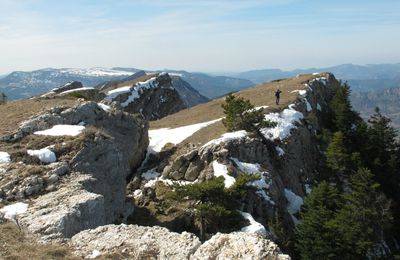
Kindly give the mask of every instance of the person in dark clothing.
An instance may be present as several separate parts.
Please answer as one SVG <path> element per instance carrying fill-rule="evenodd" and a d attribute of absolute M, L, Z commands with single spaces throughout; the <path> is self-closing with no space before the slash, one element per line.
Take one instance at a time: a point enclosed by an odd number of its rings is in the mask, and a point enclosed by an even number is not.
<path fill-rule="evenodd" d="M 280 98 L 280 94 L 282 93 L 279 88 L 278 88 L 275 93 L 276 101 L 276 105 L 279 105 Z"/>

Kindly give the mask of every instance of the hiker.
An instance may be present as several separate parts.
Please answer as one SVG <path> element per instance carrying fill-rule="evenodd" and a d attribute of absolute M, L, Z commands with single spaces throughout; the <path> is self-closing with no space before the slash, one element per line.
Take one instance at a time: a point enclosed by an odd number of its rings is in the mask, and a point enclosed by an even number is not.
<path fill-rule="evenodd" d="M 279 105 L 280 98 L 280 94 L 282 93 L 279 88 L 278 88 L 275 93 L 276 101 L 276 105 Z"/>

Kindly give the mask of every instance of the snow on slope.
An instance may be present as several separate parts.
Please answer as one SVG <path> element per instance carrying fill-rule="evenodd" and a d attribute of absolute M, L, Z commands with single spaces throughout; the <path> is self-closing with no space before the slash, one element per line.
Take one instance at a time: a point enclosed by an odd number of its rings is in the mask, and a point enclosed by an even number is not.
<path fill-rule="evenodd" d="M 15 221 L 16 216 L 17 216 L 26 212 L 28 208 L 28 204 L 20 202 L 17 202 L 17 203 L 6 206 L 0 209 L 0 213 L 2 213 L 4 218 L 7 219 Z"/>
<path fill-rule="evenodd" d="M 139 82 L 137 83 L 133 86 L 129 85 L 130 86 L 124 86 L 107 92 L 107 95 L 105 99 L 109 101 L 113 101 L 116 97 L 122 94 L 129 93 L 131 94 L 126 98 L 128 99 L 121 103 L 122 108 L 127 106 L 136 99 L 139 98 L 144 89 L 158 88 L 158 84 L 157 77 L 153 77 L 143 82 Z"/>
<path fill-rule="evenodd" d="M 244 212 L 240 212 L 243 217 L 249 221 L 250 225 L 246 226 L 241 229 L 241 231 L 249 233 L 254 233 L 262 235 L 264 237 L 266 237 L 267 233 L 267 231 L 263 225 L 258 222 L 254 220 L 253 216 L 251 214 Z"/>
<path fill-rule="evenodd" d="M 39 150 L 27 150 L 27 152 L 29 155 L 37 157 L 38 159 L 44 163 L 52 163 L 57 161 L 56 156 L 54 152 L 52 151 L 47 147 Z"/>
<path fill-rule="evenodd" d="M 178 144 L 201 129 L 217 122 L 223 119 L 220 118 L 206 122 L 175 128 L 164 128 L 153 130 L 149 130 L 149 144 L 148 151 L 151 153 L 160 152 L 163 147 L 168 143 Z"/>
<path fill-rule="evenodd" d="M 79 125 L 55 125 L 51 128 L 46 130 L 33 132 L 35 133 L 33 134 L 40 135 L 59 136 L 65 136 L 63 135 L 70 136 L 75 136 L 80 134 L 85 128 L 85 126 Z"/>
<path fill-rule="evenodd" d="M 288 189 L 285 188 L 284 190 L 286 199 L 288 200 L 287 210 L 288 212 L 291 216 L 294 223 L 298 225 L 299 221 L 294 215 L 295 214 L 298 212 L 303 204 L 303 198 L 297 195 L 292 191 Z"/>
<path fill-rule="evenodd" d="M 225 180 L 224 181 L 225 187 L 228 188 L 232 186 L 235 182 L 236 181 L 234 177 L 233 177 L 228 174 L 227 166 L 222 164 L 217 161 L 213 161 L 212 166 L 213 166 L 214 174 L 215 177 L 223 176 Z"/>
<path fill-rule="evenodd" d="M 6 163 L 10 162 L 10 155 L 6 152 L 4 152 L 0 151 L 0 164 L 2 163 Z"/>
<path fill-rule="evenodd" d="M 274 205 L 275 203 L 270 196 L 266 192 L 269 188 L 272 181 L 271 177 L 268 172 L 264 171 L 261 170 L 261 166 L 258 164 L 254 164 L 242 162 L 240 161 L 236 158 L 230 158 L 236 165 L 240 171 L 241 171 L 247 174 L 255 174 L 259 176 L 261 178 L 258 180 L 253 181 L 249 184 L 251 185 L 257 188 L 258 188 L 257 194 L 267 201 Z"/>
<path fill-rule="evenodd" d="M 129 75 L 133 74 L 133 72 L 120 70 L 111 69 L 96 67 L 94 68 L 82 69 L 76 68 L 72 68 L 60 69 L 60 73 L 72 74 L 76 75 L 91 76 L 120 76 Z"/>

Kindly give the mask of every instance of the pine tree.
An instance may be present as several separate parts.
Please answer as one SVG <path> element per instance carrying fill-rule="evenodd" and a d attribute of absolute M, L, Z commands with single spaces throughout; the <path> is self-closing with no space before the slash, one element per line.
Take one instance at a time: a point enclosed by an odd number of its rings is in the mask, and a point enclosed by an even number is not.
<path fill-rule="evenodd" d="M 341 253 L 338 239 L 340 236 L 332 223 L 341 204 L 340 198 L 338 190 L 324 181 L 314 188 L 306 199 L 300 214 L 301 218 L 301 223 L 296 226 L 296 239 L 295 246 L 302 259 L 338 259 Z"/>
<path fill-rule="evenodd" d="M 191 200 L 196 201 L 194 213 L 197 221 L 201 239 L 205 240 L 205 235 L 208 231 L 223 230 L 227 227 L 238 226 L 243 219 L 238 210 L 242 198 L 255 191 L 255 187 L 248 185 L 249 182 L 259 179 L 259 176 L 253 175 L 244 175 L 236 179 L 235 185 L 232 185 L 228 190 L 225 186 L 223 177 L 219 177 L 205 182 L 186 185 L 175 185 L 173 193 L 169 196 L 176 200 Z"/>
<path fill-rule="evenodd" d="M 349 168 L 351 160 L 351 156 L 345 144 L 345 138 L 343 132 L 339 131 L 335 132 L 329 145 L 326 151 L 326 163 L 328 168 L 332 170 L 337 176 L 335 177 L 342 177 L 349 174 Z"/>
<path fill-rule="evenodd" d="M 333 97 L 330 103 L 330 107 L 333 113 L 333 118 L 334 124 L 336 131 L 340 131 L 347 135 L 351 130 L 352 126 L 359 117 L 352 109 L 351 103 L 349 98 L 350 94 L 350 88 L 348 84 L 344 83 L 337 88 Z"/>
<path fill-rule="evenodd" d="M 224 104 L 221 105 L 224 111 L 225 117 L 222 122 L 228 131 L 232 131 L 245 130 L 249 132 L 254 133 L 262 139 L 264 143 L 268 144 L 268 141 L 260 131 L 260 128 L 273 127 L 277 124 L 265 119 L 262 109 L 255 109 L 253 105 L 250 102 L 250 101 L 241 97 L 237 97 L 230 93 L 226 98 Z"/>
<path fill-rule="evenodd" d="M 384 227 L 390 222 L 390 216 L 389 212 L 390 204 L 379 190 L 379 184 L 373 180 L 373 174 L 367 169 L 361 167 L 351 178 L 351 192 L 344 194 L 344 198 L 345 204 L 338 214 L 334 221 L 334 226 L 339 232 L 341 240 L 340 247 L 344 248 L 343 255 L 344 259 L 364 259 L 369 256 L 373 256 L 373 249 L 376 244 L 384 239 L 383 235 Z"/>

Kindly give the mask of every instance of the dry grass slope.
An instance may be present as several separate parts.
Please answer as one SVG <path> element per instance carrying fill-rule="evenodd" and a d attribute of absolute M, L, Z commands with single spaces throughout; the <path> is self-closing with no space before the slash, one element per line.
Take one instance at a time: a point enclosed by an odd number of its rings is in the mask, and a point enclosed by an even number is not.
<path fill-rule="evenodd" d="M 35 242 L 31 238 L 27 237 L 24 233 L 20 231 L 16 225 L 12 223 L 4 223 L 0 225 L 0 259 L 19 260 L 27 259 L 32 260 L 68 259 L 81 259 L 72 255 L 70 249 L 64 246 L 58 245 L 47 245 L 39 244 Z"/>
<path fill-rule="evenodd" d="M 315 75 L 309 74 L 300 75 L 296 77 L 274 81 L 254 86 L 236 93 L 236 95 L 250 100 L 255 107 L 262 106 L 269 106 L 263 111 L 268 112 L 278 111 L 286 107 L 290 104 L 295 102 L 298 97 L 298 93 L 293 91 L 306 89 L 305 84 L 311 80 L 325 75 L 322 74 Z M 150 122 L 150 129 L 168 128 L 172 128 L 204 122 L 223 117 L 223 111 L 221 107 L 224 101 L 224 97 L 211 101 L 179 112 L 163 118 L 159 120 Z M 187 152 L 186 146 L 190 143 L 201 145 L 213 139 L 220 137 L 226 130 L 221 121 L 200 130 L 179 144 L 178 149 L 175 156 Z M 282 91 L 281 96 L 280 104 L 276 106 L 274 92 L 278 88 Z"/>
<path fill-rule="evenodd" d="M 68 107 L 72 107 L 80 102 L 75 98 L 56 98 L 54 99 L 30 99 L 10 102 L 0 105 L 0 136 L 1 136 L 13 133 L 18 127 L 20 123 L 28 119 L 32 116 L 50 109 L 57 106 Z"/>

